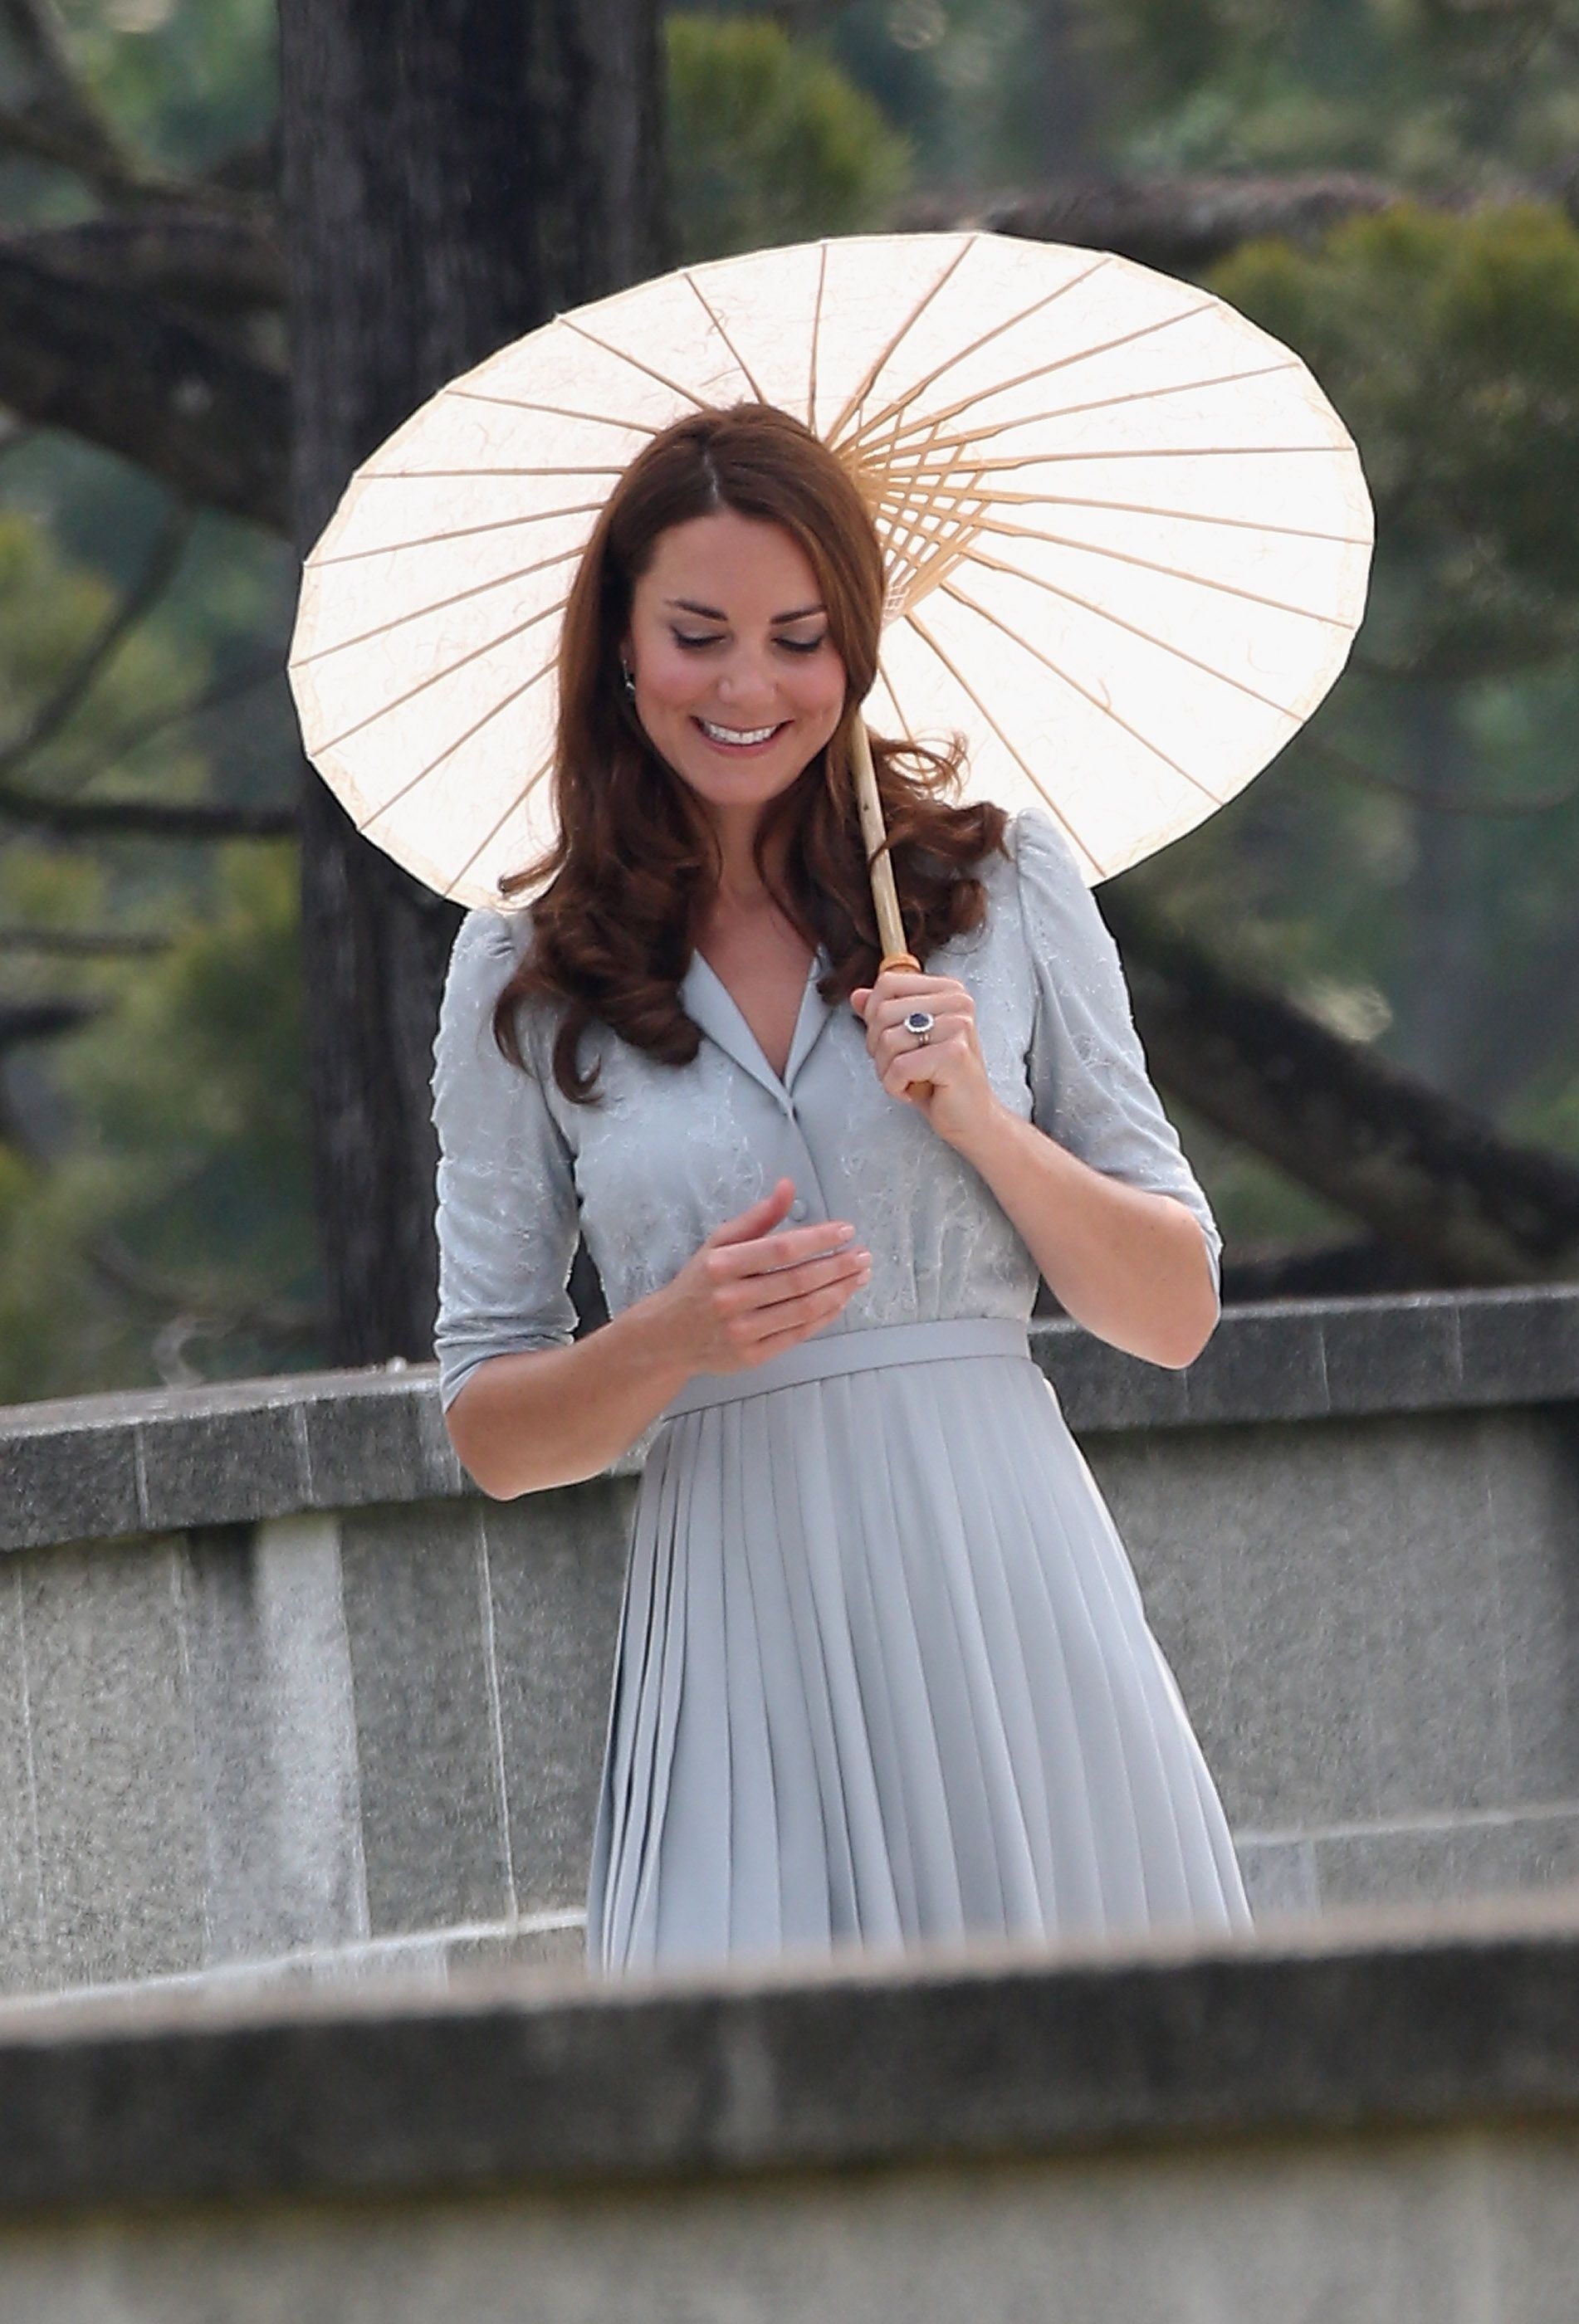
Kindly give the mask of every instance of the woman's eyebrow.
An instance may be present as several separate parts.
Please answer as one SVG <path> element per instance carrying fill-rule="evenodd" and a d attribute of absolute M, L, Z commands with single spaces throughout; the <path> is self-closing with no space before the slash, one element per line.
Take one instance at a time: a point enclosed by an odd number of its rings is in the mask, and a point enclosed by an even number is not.
<path fill-rule="evenodd" d="M 664 600 L 669 607 L 725 624 L 728 617 L 720 610 L 692 601 L 679 599 Z M 784 624 L 823 613 L 825 609 L 819 602 L 801 608 L 771 615 L 770 625 Z"/>

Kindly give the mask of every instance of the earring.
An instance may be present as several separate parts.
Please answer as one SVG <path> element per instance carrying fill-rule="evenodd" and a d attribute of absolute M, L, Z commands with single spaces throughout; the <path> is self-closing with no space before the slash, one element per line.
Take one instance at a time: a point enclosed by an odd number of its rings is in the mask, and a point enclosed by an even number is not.
<path fill-rule="evenodd" d="M 633 670 L 628 663 L 622 661 L 621 666 L 622 679 L 627 696 L 633 701 L 635 696 L 636 687 Z"/>

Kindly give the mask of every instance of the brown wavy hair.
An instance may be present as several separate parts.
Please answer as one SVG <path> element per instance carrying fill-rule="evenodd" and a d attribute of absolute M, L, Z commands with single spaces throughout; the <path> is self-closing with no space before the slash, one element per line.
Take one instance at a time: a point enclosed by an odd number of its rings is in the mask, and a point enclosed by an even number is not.
<path fill-rule="evenodd" d="M 659 434 L 628 467 L 599 515 L 569 592 L 559 656 L 559 706 L 553 775 L 559 835 L 544 859 L 500 882 L 503 894 L 547 880 L 532 908 L 532 941 L 496 1003 L 493 1029 L 503 1054 L 523 1065 L 515 1010 L 523 999 L 543 997 L 561 1007 L 552 1071 L 567 1099 L 584 1103 L 596 1093 L 596 1067 L 579 1069 L 581 1036 L 599 1021 L 641 1049 L 675 1066 L 694 1059 L 701 1038 L 678 991 L 720 875 L 716 842 L 704 810 L 651 744 L 621 680 L 619 657 L 635 587 L 667 529 L 723 508 L 782 526 L 808 558 L 847 680 L 844 715 L 829 742 L 762 814 L 753 853 L 762 876 L 768 841 L 788 825 L 780 906 L 809 943 L 825 945 L 832 964 L 818 988 L 829 1002 L 873 980 L 882 955 L 850 766 L 851 722 L 876 677 L 884 578 L 880 540 L 854 483 L 836 456 L 801 422 L 769 404 L 748 402 L 689 414 Z M 871 743 L 908 945 L 918 958 L 983 921 L 986 894 L 974 868 L 1002 843 L 1005 813 L 991 804 L 954 805 L 964 751 L 873 737 Z"/>

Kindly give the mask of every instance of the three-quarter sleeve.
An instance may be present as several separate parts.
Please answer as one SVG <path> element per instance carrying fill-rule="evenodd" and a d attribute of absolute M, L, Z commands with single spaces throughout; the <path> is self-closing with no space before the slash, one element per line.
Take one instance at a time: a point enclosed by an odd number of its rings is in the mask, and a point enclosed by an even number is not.
<path fill-rule="evenodd" d="M 1035 976 L 1036 1008 L 1028 1065 L 1034 1123 L 1090 1166 L 1111 1176 L 1179 1199 L 1203 1228 L 1214 1286 L 1220 1294 L 1222 1235 L 1149 1074 L 1117 947 L 1068 845 L 1048 816 L 1029 809 L 1015 816 L 1011 830 L 1023 924 Z"/>
<path fill-rule="evenodd" d="M 439 1141 L 436 1220 L 439 1259 L 439 1308 L 435 1336 L 442 1406 L 447 1411 L 472 1370 L 494 1355 L 570 1344 L 577 1317 L 567 1287 L 577 1235 L 577 1204 L 571 1156 L 537 1074 L 512 1065 L 499 1051 L 493 1033 L 493 1010 L 517 959 L 511 923 L 500 914 L 480 909 L 469 913 L 458 932 L 449 963 L 434 1051 L 433 1118 Z"/>

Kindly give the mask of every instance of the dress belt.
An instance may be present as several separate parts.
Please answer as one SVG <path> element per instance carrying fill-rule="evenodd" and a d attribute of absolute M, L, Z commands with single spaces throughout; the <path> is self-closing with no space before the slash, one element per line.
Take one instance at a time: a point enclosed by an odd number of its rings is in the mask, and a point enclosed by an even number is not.
<path fill-rule="evenodd" d="M 974 1356 L 1013 1356 L 1030 1360 L 1026 1323 L 1004 1318 L 968 1317 L 910 1322 L 817 1335 L 756 1367 L 728 1374 L 697 1374 L 664 1408 L 660 1419 L 777 1391 L 780 1388 L 887 1366 L 919 1364 Z"/>

